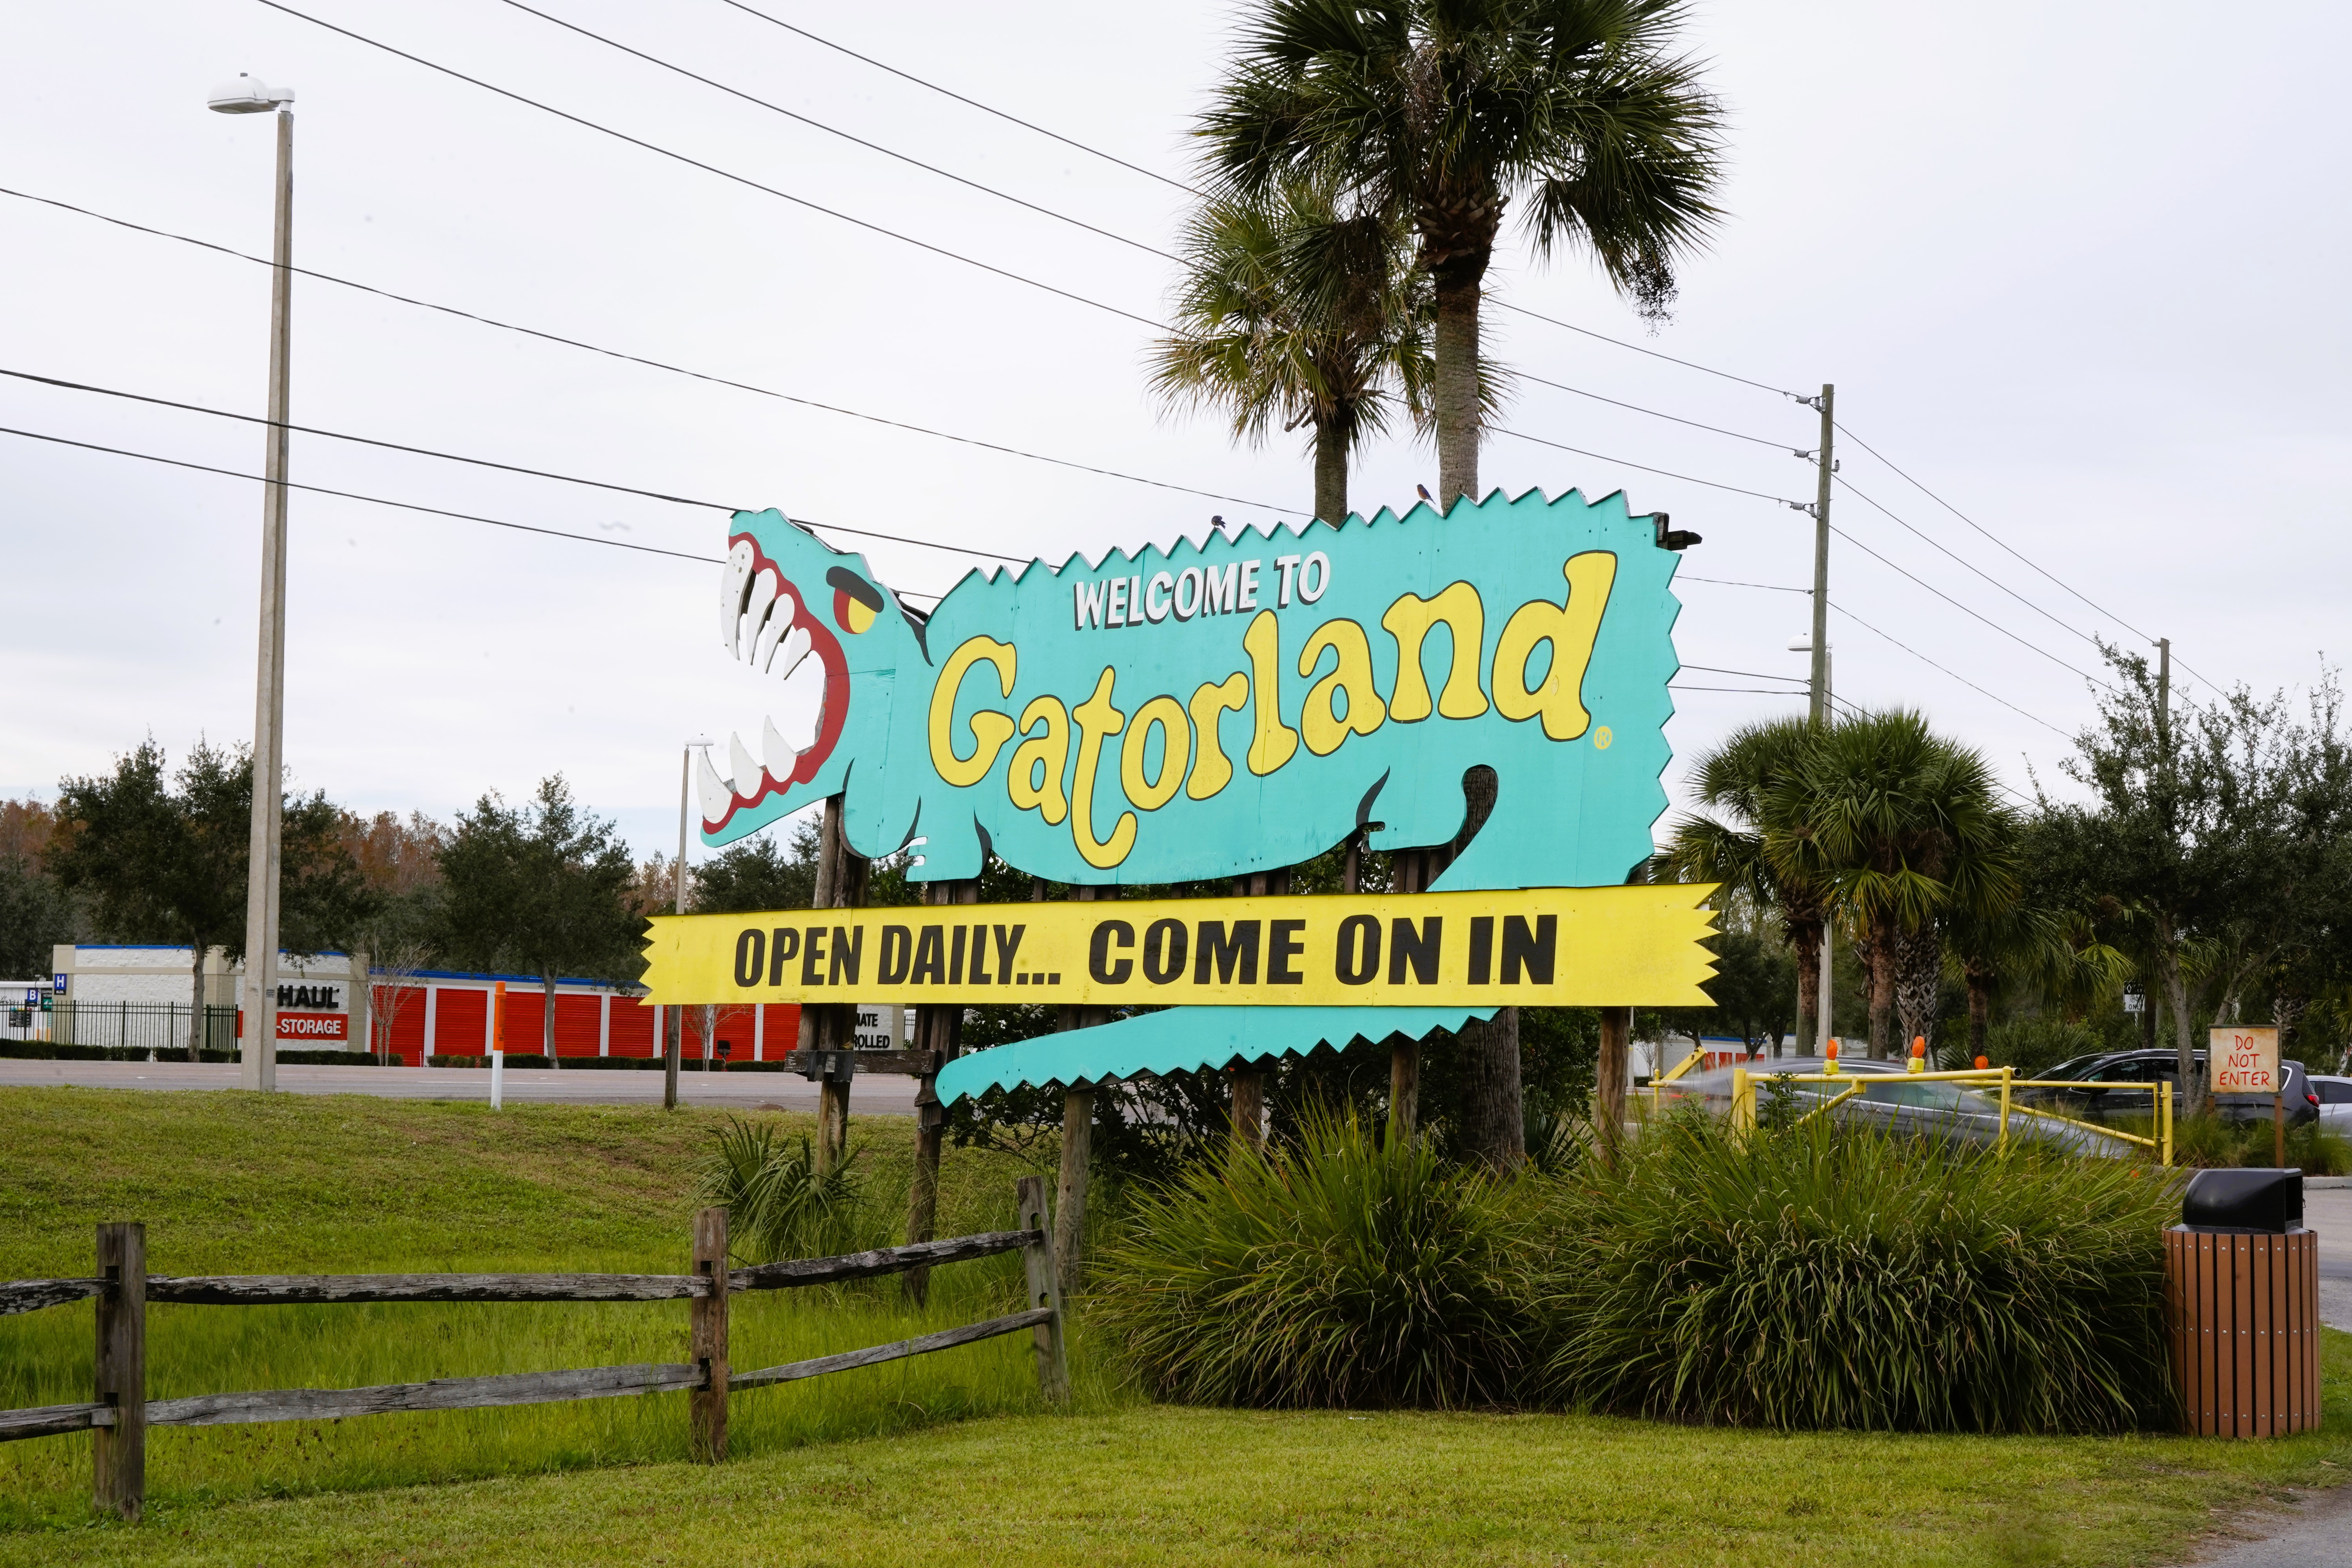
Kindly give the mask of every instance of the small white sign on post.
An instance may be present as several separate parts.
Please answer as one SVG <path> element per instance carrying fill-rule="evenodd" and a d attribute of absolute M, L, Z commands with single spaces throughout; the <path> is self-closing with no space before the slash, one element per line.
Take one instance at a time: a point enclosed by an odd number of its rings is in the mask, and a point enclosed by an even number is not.
<path fill-rule="evenodd" d="M 2209 1030 L 2209 1065 L 2211 1091 L 2215 1094 L 2274 1094 L 2280 1093 L 2278 1030 L 2273 1026 L 2215 1026 Z"/>
<path fill-rule="evenodd" d="M 855 1008 L 854 1047 L 860 1049 L 898 1049 L 904 1046 L 904 1007 L 887 1004 L 858 1004 Z"/>

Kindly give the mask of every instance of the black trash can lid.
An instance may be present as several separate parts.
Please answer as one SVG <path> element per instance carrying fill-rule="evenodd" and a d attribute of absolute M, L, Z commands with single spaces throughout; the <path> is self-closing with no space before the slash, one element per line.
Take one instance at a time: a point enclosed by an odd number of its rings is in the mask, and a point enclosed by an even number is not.
<path fill-rule="evenodd" d="M 2280 1234 L 2301 1226 L 2304 1215 L 2303 1174 L 2299 1169 L 2210 1169 L 2198 1172 L 2190 1180 L 2183 1198 L 2182 1223 L 2192 1229 Z"/>

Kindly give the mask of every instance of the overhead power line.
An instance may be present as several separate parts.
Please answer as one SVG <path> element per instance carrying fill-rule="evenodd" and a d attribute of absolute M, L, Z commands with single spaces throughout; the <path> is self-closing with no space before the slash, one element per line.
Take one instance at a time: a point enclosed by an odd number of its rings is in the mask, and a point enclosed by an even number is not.
<path fill-rule="evenodd" d="M 2104 616 L 2152 644 L 2157 640 L 2115 613 L 2097 604 L 1965 514 L 1870 445 L 1841 422 L 1836 425 L 1838 431 L 1909 484 L 2014 558 Z"/>
<path fill-rule="evenodd" d="M 1792 698 L 1802 698 L 1807 694 L 1801 689 L 1789 689 L 1779 688 L 1738 688 L 1669 681 L 1667 689 L 1761 694 Z"/>
<path fill-rule="evenodd" d="M 2005 584 L 1896 514 L 1847 480 L 1841 475 L 1833 476 L 1834 482 L 1938 552 L 2068 633 L 2097 647 L 2100 640 L 2095 635 L 2085 632 L 2021 595 Z"/>
<path fill-rule="evenodd" d="M 1637 344 L 1500 300 L 1492 301 L 1501 308 L 1624 349 L 1791 399 L 1801 399 L 1805 395 Z"/>
<path fill-rule="evenodd" d="M 289 489 L 538 534 L 723 566 L 724 559 L 527 524 L 289 480 L 273 482 L 260 476 L 197 462 L 17 428 L 0 426 L 1 434 L 260 483 L 283 482 Z"/>
<path fill-rule="evenodd" d="M 389 508 L 572 541 L 704 563 L 724 565 L 724 559 L 489 517 L 297 481 L 285 480 L 289 489 Z M 165 456 L 2 426 L 0 434 L 259 483 L 273 482 L 262 476 Z M 930 542 L 793 518 L 796 525 L 816 531 L 896 540 L 900 542 L 925 544 Z M 898 595 L 939 599 L 944 595 L 892 587 Z M 959 547 L 932 544 L 933 548 L 955 550 Z"/>
<path fill-rule="evenodd" d="M 1808 684 L 1806 678 L 1788 676 L 1771 672 L 1759 672 L 1700 665 L 1685 662 L 1679 665 L 1680 668 L 1687 670 L 1694 669 L 1712 673 L 1778 680 L 1792 681 L 1801 686 Z"/>
<path fill-rule="evenodd" d="M 335 440 L 622 493 L 661 501 L 729 512 L 757 510 L 658 491 L 288 422 L 285 429 Z M 265 417 L 2 367 L 0 376 L 251 424 L 273 425 Z"/>
<path fill-rule="evenodd" d="M 298 10 L 277 0 L 257 0 L 265 6 L 460 81 L 701 171 L 959 263 L 1161 331 L 1169 331 L 1165 324 L 1121 308 L 1012 271 L 833 208 L 491 83 Z"/>
<path fill-rule="evenodd" d="M 1897 574 L 1979 622 L 2090 683 L 2109 690 L 2115 689 L 2104 681 L 1988 617 L 1888 559 L 1833 523 L 1830 531 Z"/>
<path fill-rule="evenodd" d="M 340 276 L 298 266 L 289 269 L 295 274 L 478 324 L 686 377 L 861 421 L 1106 478 L 1290 516 L 1306 516 L 1307 509 L 1276 505 L 1127 473 L 888 418 L 635 354 L 383 289 Z M 144 225 L 46 196 L 0 185 L 0 194 L 87 217 L 134 232 L 174 241 L 264 267 L 274 266 L 272 260 L 211 241 Z"/>
<path fill-rule="evenodd" d="M 1654 417 L 1805 457 L 1785 441 L 1756 437 L 1613 398 L 1519 371 L 1515 373 L 1520 379 Z"/>
<path fill-rule="evenodd" d="M 1677 572 L 1674 583 L 1695 582 L 1810 595 L 1811 589 L 1704 577 Z"/>
<path fill-rule="evenodd" d="M 1832 600 L 1830 607 L 1862 627 L 1980 694 L 2069 741 L 2074 738 L 2057 726 L 1985 689 L 1854 615 L 1843 605 Z"/>
<path fill-rule="evenodd" d="M 834 42 L 737 0 L 721 0 L 721 3 L 814 43 L 961 103 L 1188 194 L 1201 194 L 1187 184 L 1052 131 Z"/>
<path fill-rule="evenodd" d="M 1180 260 L 1170 252 L 1026 200 L 845 132 L 529 5 L 521 0 L 501 0 L 506 5 L 560 27 L 806 126 L 1030 211 L 1167 260 Z"/>
<path fill-rule="evenodd" d="M 1903 479 L 2012 557 L 2095 611 L 2153 646 L 2159 640 L 2086 595 L 1962 511 L 1840 423 L 1837 429 Z M 2172 660 L 2196 679 L 2218 693 L 2224 689 L 2188 665 L 2176 647 Z"/>
<path fill-rule="evenodd" d="M 1801 505 L 1772 495 L 1612 457 L 1514 430 L 1497 426 L 1490 428 L 1492 434 L 1507 436 L 1533 443 L 1662 476 L 1769 501 L 1779 506 L 1801 509 Z"/>

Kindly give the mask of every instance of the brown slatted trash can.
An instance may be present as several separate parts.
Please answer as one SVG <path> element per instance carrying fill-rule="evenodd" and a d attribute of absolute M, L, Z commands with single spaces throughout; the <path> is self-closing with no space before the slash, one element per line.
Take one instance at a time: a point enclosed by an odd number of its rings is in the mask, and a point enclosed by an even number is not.
<path fill-rule="evenodd" d="M 2316 1235 L 2302 1226 L 2302 1179 L 2300 1171 L 2215 1170 L 2198 1173 L 2189 1186 L 2181 1223 L 2165 1232 L 2167 1292 L 2174 1373 L 2182 1402 L 2184 1430 L 2198 1435 L 2246 1437 L 2278 1436 L 2320 1426 L 2320 1398 Z"/>

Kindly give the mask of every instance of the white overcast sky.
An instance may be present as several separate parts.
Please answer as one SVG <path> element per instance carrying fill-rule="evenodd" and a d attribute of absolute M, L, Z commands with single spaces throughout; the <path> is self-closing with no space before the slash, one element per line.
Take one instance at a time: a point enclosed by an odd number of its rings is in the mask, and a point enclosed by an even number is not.
<path fill-rule="evenodd" d="M 1675 322 L 1653 339 L 1577 257 L 1538 268 L 1515 241 L 1491 277 L 1503 300 L 1780 388 L 1836 384 L 1841 421 L 1987 530 L 2221 684 L 2301 685 L 2343 644 L 2347 327 L 2340 68 L 2352 32 L 2342 6 L 2040 4 L 1946 7 L 1785 3 L 1697 5 L 1689 36 L 1732 120 L 1727 216 L 1713 251 L 1685 267 Z M 613 140 L 247 0 L 79 1 L 0 14 L 0 184 L 257 254 L 269 245 L 270 121 L 207 113 L 206 89 L 240 70 L 297 89 L 297 264 L 801 397 L 1226 495 L 1303 509 L 1311 476 L 1297 446 L 1234 449 L 1213 421 L 1159 418 L 1139 371 L 1150 331 Z M 286 756 L 298 782 L 358 809 L 452 811 L 560 769 L 644 850 L 674 837 L 679 742 L 795 712 L 716 646 L 713 567 L 298 493 L 292 503 Z M 296 422 L 855 527 L 1056 559 L 1272 514 L 885 428 L 301 280 L 294 302 Z M 152 733 L 172 752 L 251 733 L 259 487 L 0 435 L 6 725 L 0 793 L 47 795 Z M 495 0 L 299 0 L 313 16 L 796 195 L 1147 318 L 1163 310 L 1171 269 L 1160 258 L 1014 208 L 625 57 Z M 1861 704 L 1916 704 L 2023 787 L 2093 710 L 2080 670 L 2097 668 L 2084 632 L 2140 641 L 1852 447 L 1843 476 L 1935 543 L 1840 492 L 1839 526 L 2003 629 L 1998 632 L 1837 540 L 1832 598 L 2015 709 L 1835 618 L 1839 693 Z M 1174 174 L 1241 13 L 1226 4 L 831 6 L 753 0 L 814 32 L 1145 166 Z M 265 403 L 265 268 L 0 195 L 0 365 L 257 415 Z M 1685 665 L 1801 675 L 1801 597 L 1688 578 L 1801 586 L 1810 579 L 1811 521 L 1787 508 L 1628 467 L 1633 462 L 1784 498 L 1811 498 L 1811 471 L 1785 452 L 1528 385 L 1503 423 L 1606 458 L 1493 438 L 1486 484 L 1628 495 L 1706 537 L 1687 557 L 1677 643 Z M 718 1 L 538 0 L 543 9 L 827 123 L 1152 246 L 1169 242 L 1182 194 L 841 57 Z M 297 436 L 296 480 L 716 557 L 725 519 L 714 512 Z M 1488 343 L 1529 374 L 1799 448 L 1815 445 L 1814 416 L 1788 399 L 1497 310 Z M 0 424 L 255 473 L 263 442 L 252 426 L 0 382 Z M 1798 707 L 1761 694 L 1680 691 L 1670 772 L 1738 722 Z M 1396 438 L 1369 449 L 1350 482 L 1358 510 L 1408 503 L 1434 455 Z M 936 594 L 964 570 L 953 553 L 866 544 L 887 581 Z M 1690 684 L 1771 683 L 1687 669 Z"/>

